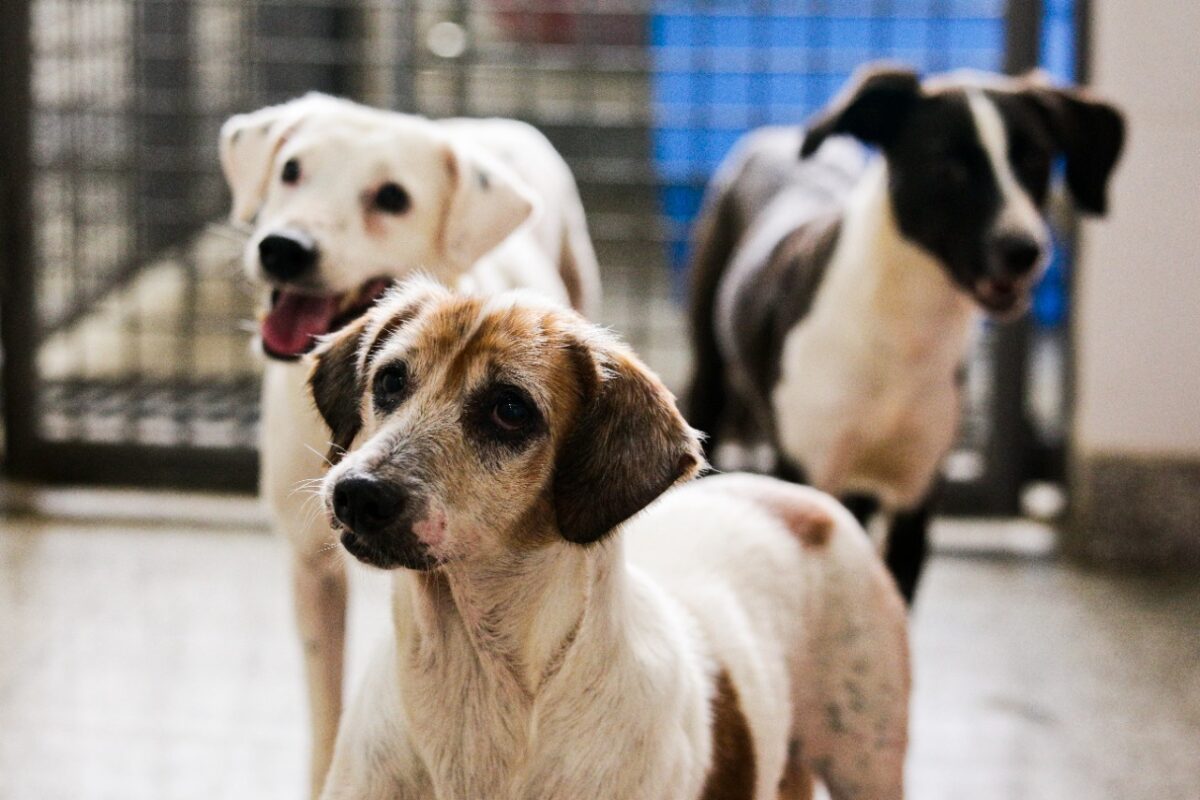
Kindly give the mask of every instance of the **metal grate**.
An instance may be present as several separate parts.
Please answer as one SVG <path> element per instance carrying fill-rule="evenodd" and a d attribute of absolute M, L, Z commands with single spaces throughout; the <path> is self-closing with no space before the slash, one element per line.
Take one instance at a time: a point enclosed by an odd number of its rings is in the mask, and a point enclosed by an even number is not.
<path fill-rule="evenodd" d="M 604 272 L 604 317 L 676 388 L 686 378 L 688 353 L 679 300 L 686 230 L 711 170 L 743 129 L 771 122 L 798 123 L 831 95 L 858 62 L 885 55 L 931 70 L 962 65 L 995 69 L 1005 64 L 1006 24 L 1013 10 L 997 0 L 357 0 L 30 0 L 5 4 L 0 21 L 20 47 L 5 51 L 6 95 L 28 118 L 28 138 L 12 140 L 29 159 L 7 167 L 27 200 L 30 219 L 8 206 L 1 221 L 18 246 L 6 256 L 11 285 L 4 308 L 9 469 L 17 474 L 60 479 L 252 486 L 258 365 L 248 346 L 257 297 L 239 268 L 243 234 L 224 225 L 228 199 L 216 162 L 217 131 L 224 117 L 316 89 L 431 116 L 494 115 L 522 118 L 542 128 L 575 169 Z M 1073 0 L 1051 0 L 1040 35 L 1043 57 L 1060 71 L 1073 62 Z M 966 442 L 977 451 L 989 435 L 992 383 L 985 359 L 972 381 L 978 398 Z"/>

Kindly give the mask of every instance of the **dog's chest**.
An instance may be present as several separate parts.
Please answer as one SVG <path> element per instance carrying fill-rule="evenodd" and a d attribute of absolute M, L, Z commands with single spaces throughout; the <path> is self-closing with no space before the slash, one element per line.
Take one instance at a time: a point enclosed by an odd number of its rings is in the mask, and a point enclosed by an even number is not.
<path fill-rule="evenodd" d="M 668 654 L 652 671 L 637 670 L 620 646 L 605 646 L 596 651 L 576 651 L 558 672 L 531 695 L 475 650 L 462 631 L 440 628 L 448 636 L 411 648 L 401 641 L 401 653 L 408 649 L 411 656 L 401 659 L 399 680 L 410 739 L 438 797 L 526 800 L 533 797 L 558 797 L 576 800 L 606 800 L 613 797 L 658 800 L 695 796 L 704 775 L 694 767 L 695 738 L 706 725 L 707 698 L 698 687 L 698 667 Z M 678 632 L 668 631 L 654 640 L 669 654 L 677 653 Z M 587 633 L 580 633 L 580 641 L 589 641 Z M 682 725 L 678 715 L 687 709 Z"/>
<path fill-rule="evenodd" d="M 440 797 L 507 797 L 524 756 L 528 734 L 530 711 L 528 699 L 513 682 L 497 679 L 495 675 L 464 658 L 434 657 L 418 667 L 405 671 L 404 701 L 406 716 L 411 722 L 414 743 Z"/>
<path fill-rule="evenodd" d="M 872 259 L 852 245 L 836 256 L 827 283 L 820 291 L 813 312 L 786 334 L 779 379 L 771 395 L 782 452 L 805 471 L 812 484 L 837 495 L 860 491 L 877 495 L 887 507 L 904 508 L 921 501 L 956 433 L 960 416 L 960 395 L 956 377 L 970 343 L 975 318 L 965 299 L 949 288 L 933 264 L 914 265 L 899 263 L 903 254 L 883 254 L 900 267 L 881 279 L 855 274 Z"/>

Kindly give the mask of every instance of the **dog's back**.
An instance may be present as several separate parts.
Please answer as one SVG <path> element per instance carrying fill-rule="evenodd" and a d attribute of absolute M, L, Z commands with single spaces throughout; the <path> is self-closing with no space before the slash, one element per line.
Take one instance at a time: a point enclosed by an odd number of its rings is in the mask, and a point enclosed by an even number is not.
<path fill-rule="evenodd" d="M 762 283 L 756 275 L 740 273 L 762 269 L 777 260 L 768 257 L 794 234 L 815 226 L 815 237 L 830 245 L 825 236 L 866 164 L 866 150 L 850 140 L 835 142 L 810 159 L 799 159 L 803 132 L 794 126 L 772 126 L 748 133 L 727 157 L 713 179 L 694 230 L 691 267 L 690 324 L 695 356 L 694 378 L 685 396 L 685 407 L 690 423 L 709 434 L 709 452 L 718 444 L 719 424 L 727 403 L 725 349 L 741 344 L 763 356 L 771 340 L 771 313 L 733 313 L 733 319 L 757 320 L 766 327 L 759 331 L 738 331 L 735 338 L 717 329 L 713 319 L 720 317 L 718 306 L 763 299 L 770 305 L 782 299 L 774 292 L 763 298 L 737 298 L 721 287 Z M 791 282 L 817 287 L 819 274 L 805 275 L 803 269 L 787 276 Z M 803 266 L 819 271 L 823 261 L 816 257 Z M 776 360 L 763 357 L 753 360 L 766 364 Z M 732 282 L 725 277 L 736 270 L 738 278 Z M 811 292 L 800 291 L 799 295 L 811 297 Z"/>
<path fill-rule="evenodd" d="M 691 613 L 719 674 L 725 672 L 752 736 L 755 772 L 761 782 L 774 775 L 794 776 L 801 763 L 826 765 L 821 777 L 839 798 L 845 782 L 871 776 L 881 784 L 863 788 L 863 797 L 887 798 L 898 787 L 906 744 L 908 662 L 904 605 L 861 528 L 845 509 L 824 493 L 762 477 L 742 474 L 712 477 L 671 492 L 628 526 L 625 538 L 629 561 L 650 575 Z M 788 741 L 797 743 L 789 754 L 777 745 Z M 770 787 L 759 786 L 759 796 L 767 796 Z"/>

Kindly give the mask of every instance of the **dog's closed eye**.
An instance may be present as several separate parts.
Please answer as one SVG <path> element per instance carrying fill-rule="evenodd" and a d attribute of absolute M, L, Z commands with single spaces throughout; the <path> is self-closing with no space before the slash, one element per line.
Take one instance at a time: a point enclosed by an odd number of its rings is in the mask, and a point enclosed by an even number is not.
<path fill-rule="evenodd" d="M 377 192 L 374 199 L 374 205 L 378 210 L 391 214 L 400 214 L 408 211 L 411 206 L 411 198 L 405 189 L 395 182 L 389 182 L 382 185 Z"/>

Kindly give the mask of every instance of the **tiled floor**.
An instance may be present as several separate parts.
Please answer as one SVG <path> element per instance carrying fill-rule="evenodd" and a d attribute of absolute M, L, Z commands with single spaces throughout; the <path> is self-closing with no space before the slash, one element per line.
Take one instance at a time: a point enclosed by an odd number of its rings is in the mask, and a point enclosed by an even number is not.
<path fill-rule="evenodd" d="M 228 509 L 208 515 L 222 523 L 215 529 L 184 523 L 0 520 L 0 798 L 4 800 L 242 800 L 296 800 L 302 796 L 304 729 L 280 544 L 254 526 L 239 527 Z M 910 778 L 911 798 L 991 800 L 1167 800 L 1200 798 L 1200 581 L 1103 576 L 1040 560 L 995 557 L 961 548 L 934 561 L 913 619 L 916 674 Z M 355 621 L 359 650 L 378 620 L 384 586 L 369 580 Z M 942 526 L 942 540 L 961 543 L 976 534 L 960 523 Z"/>

